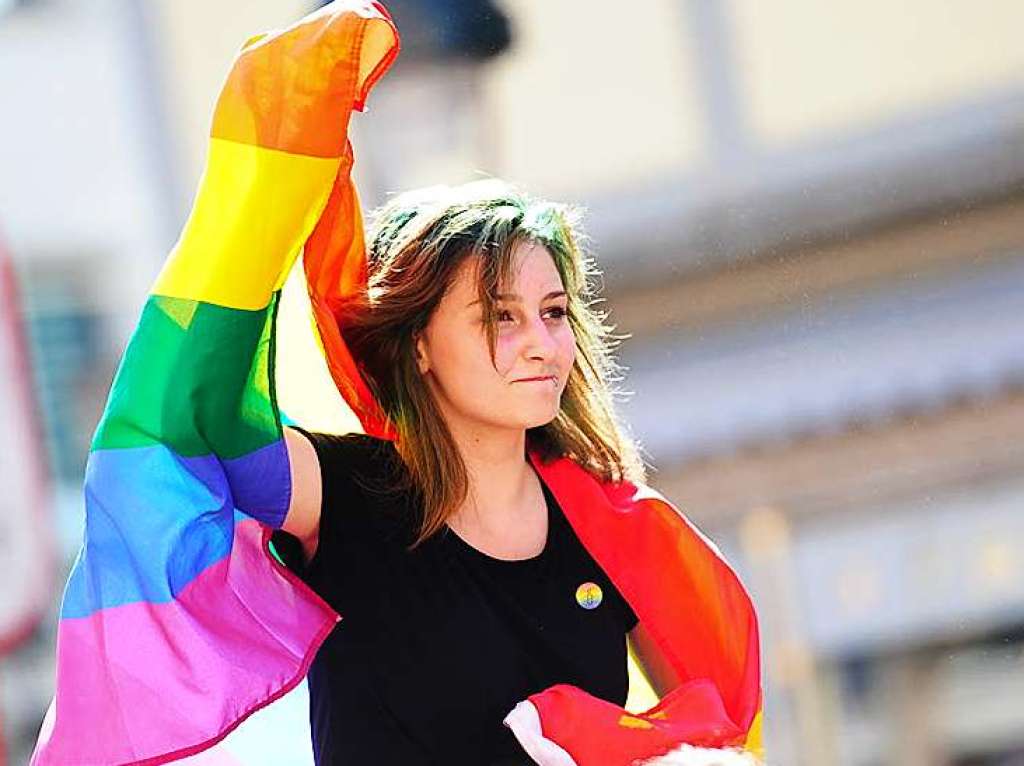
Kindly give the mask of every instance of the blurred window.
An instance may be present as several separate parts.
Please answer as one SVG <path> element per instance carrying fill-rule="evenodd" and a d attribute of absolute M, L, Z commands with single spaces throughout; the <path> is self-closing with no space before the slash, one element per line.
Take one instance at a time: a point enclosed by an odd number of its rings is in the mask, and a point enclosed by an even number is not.
<path fill-rule="evenodd" d="M 92 402 L 97 376 L 102 376 L 108 363 L 106 355 L 101 353 L 101 316 L 86 304 L 79 292 L 75 274 L 49 271 L 45 274 L 21 280 L 22 300 L 37 401 L 42 414 L 45 441 L 54 478 L 61 483 L 77 485 L 81 483 L 91 434 L 96 424 L 95 406 Z"/>
<path fill-rule="evenodd" d="M 6 13 L 15 9 L 19 6 L 27 5 L 32 0 L 0 0 L 0 18 Z"/>
<path fill-rule="evenodd" d="M 874 700 L 874 696 L 877 692 L 878 674 L 878 667 L 876 662 L 873 658 L 865 656 L 847 657 L 838 664 L 839 675 L 842 695 L 847 704 L 853 707 L 861 709 L 868 709 Z"/>

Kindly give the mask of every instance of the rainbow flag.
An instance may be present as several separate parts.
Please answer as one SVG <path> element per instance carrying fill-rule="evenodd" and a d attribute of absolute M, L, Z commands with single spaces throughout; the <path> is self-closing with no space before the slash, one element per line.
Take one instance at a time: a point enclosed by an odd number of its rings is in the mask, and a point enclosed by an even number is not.
<path fill-rule="evenodd" d="M 292 488 L 273 382 L 274 324 L 280 286 L 325 209 L 334 187 L 348 184 L 353 155 L 346 135 L 352 109 L 362 110 L 368 92 L 398 53 L 398 37 L 387 11 L 379 3 L 351 1 L 329 4 L 291 27 L 249 40 L 235 61 L 216 105 L 204 174 L 187 225 L 153 287 L 118 370 L 88 458 L 85 483 L 86 525 L 84 542 L 65 589 L 58 628 L 56 693 L 43 723 L 32 764 L 159 764 L 201 751 L 218 741 L 249 714 L 279 697 L 302 680 L 318 647 L 340 617 L 268 553 L 267 541 L 286 513 Z"/>
<path fill-rule="evenodd" d="M 56 694 L 43 725 L 32 764 L 158 764 L 207 750 L 250 715 L 299 683 L 323 640 L 341 617 L 275 559 L 267 546 L 271 532 L 283 522 L 291 491 L 274 384 L 275 321 L 281 287 L 300 250 L 320 347 L 336 387 L 369 435 L 395 439 L 395 431 L 365 385 L 336 325 L 336 309 L 366 286 L 366 260 L 359 202 L 352 180 L 348 120 L 398 54 L 399 38 L 387 11 L 378 2 L 337 1 L 284 30 L 250 39 L 233 65 L 215 110 L 206 168 L 191 215 L 150 296 L 122 361 L 90 452 L 85 488 L 86 538 L 67 585 L 58 632 Z M 676 684 L 654 708 L 636 715 L 565 684 L 543 690 L 518 704 L 505 719 L 536 763 L 554 766 L 623 766 L 682 744 L 759 748 L 761 693 L 757 623 L 752 604 L 732 569 L 673 505 L 648 487 L 600 483 L 567 457 L 544 465 L 533 452 L 529 458 L 552 489 L 579 537 L 630 603 Z"/>

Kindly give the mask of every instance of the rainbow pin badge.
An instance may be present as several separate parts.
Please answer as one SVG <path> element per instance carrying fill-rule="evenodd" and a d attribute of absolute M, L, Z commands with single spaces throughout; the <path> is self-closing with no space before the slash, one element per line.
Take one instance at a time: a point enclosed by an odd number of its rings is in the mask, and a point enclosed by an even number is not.
<path fill-rule="evenodd" d="M 599 606 L 603 598 L 603 594 L 599 585 L 593 582 L 588 581 L 580 585 L 576 591 L 576 600 L 579 605 L 585 609 L 591 610 Z"/>

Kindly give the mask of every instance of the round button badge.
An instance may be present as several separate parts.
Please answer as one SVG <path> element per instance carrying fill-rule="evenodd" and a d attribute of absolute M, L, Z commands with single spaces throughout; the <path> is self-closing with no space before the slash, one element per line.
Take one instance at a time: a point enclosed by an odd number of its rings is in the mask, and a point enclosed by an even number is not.
<path fill-rule="evenodd" d="M 580 585 L 576 591 L 576 599 L 578 604 L 582 607 L 589 610 L 595 609 L 601 602 L 603 598 L 603 594 L 599 585 L 593 582 L 588 581 Z"/>

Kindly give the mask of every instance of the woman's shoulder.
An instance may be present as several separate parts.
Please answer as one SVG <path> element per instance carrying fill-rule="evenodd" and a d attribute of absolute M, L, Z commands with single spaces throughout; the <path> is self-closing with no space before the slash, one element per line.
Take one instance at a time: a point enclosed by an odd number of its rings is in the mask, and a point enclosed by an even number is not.
<path fill-rule="evenodd" d="M 295 425 L 287 426 L 304 435 L 312 444 L 322 466 L 341 467 L 348 465 L 354 468 L 361 467 L 378 466 L 382 458 L 393 459 L 396 455 L 393 443 L 388 440 L 357 432 L 339 434 L 306 429 Z"/>
<path fill-rule="evenodd" d="M 320 548 L 354 544 L 370 544 L 376 537 L 382 541 L 403 529 L 412 505 L 407 486 L 404 482 L 404 466 L 392 441 L 354 432 L 341 434 L 295 428 L 312 442 L 319 460 L 322 490 L 322 507 L 320 521 Z"/>
<path fill-rule="evenodd" d="M 340 434 L 316 431 L 290 426 L 306 436 L 312 443 L 317 454 L 323 486 L 325 505 L 334 500 L 359 496 L 373 504 L 396 499 L 396 495 L 403 495 L 406 488 L 404 465 L 392 441 L 357 432 Z"/>
<path fill-rule="evenodd" d="M 357 432 L 340 433 L 321 431 L 291 423 L 284 426 L 302 434 L 316 445 L 330 445 L 347 446 L 357 449 L 365 449 L 373 447 L 378 447 L 386 443 L 391 444 L 387 440 L 372 436 L 368 434 Z"/>

